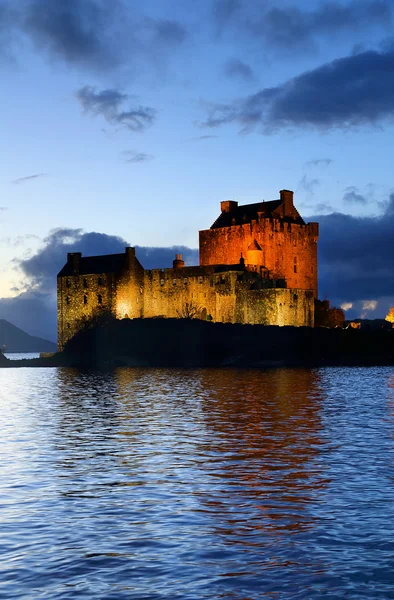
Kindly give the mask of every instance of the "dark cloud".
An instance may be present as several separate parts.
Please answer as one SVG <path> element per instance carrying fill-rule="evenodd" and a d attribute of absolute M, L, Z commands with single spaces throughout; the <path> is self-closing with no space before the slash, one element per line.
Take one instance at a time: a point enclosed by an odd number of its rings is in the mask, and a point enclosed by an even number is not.
<path fill-rule="evenodd" d="M 332 213 L 334 208 L 330 205 L 325 203 L 310 204 L 304 203 L 300 203 L 300 206 L 308 212 L 308 215 L 311 210 L 314 215 L 317 211 L 319 214 L 326 213 Z"/>
<path fill-rule="evenodd" d="M 391 195 L 386 205 L 385 213 L 378 217 L 356 217 L 340 213 L 310 217 L 320 223 L 319 254 L 319 280 L 320 298 L 326 296 L 337 304 L 345 302 L 352 303 L 373 300 L 380 302 L 382 298 L 394 297 L 394 194 Z"/>
<path fill-rule="evenodd" d="M 13 184 L 17 185 L 29 182 L 30 181 L 35 180 L 39 178 L 45 177 L 47 175 L 44 173 L 38 173 L 40 174 L 36 174 L 19 178 L 11 181 Z"/>
<path fill-rule="evenodd" d="M 210 127 L 215 127 L 229 123 L 235 123 L 241 126 L 243 131 L 247 131 L 257 126 L 265 133 L 271 133 L 276 130 L 298 127 L 310 127 L 322 129 L 337 128 L 348 128 L 368 124 L 375 124 L 383 120 L 392 121 L 394 116 L 394 49 L 386 52 L 369 51 L 339 59 L 302 74 L 277 87 L 267 88 L 231 104 L 211 105 L 208 111 L 208 117 L 204 125 Z"/>
<path fill-rule="evenodd" d="M 292 50 L 296 45 L 308 46 L 310 41 L 320 36 L 336 36 L 343 32 L 362 30 L 377 25 L 388 27 L 391 21 L 392 13 L 392 8 L 389 0 L 355 0 L 346 4 L 338 2 L 326 2 L 318 5 L 316 9 L 311 11 L 306 11 L 294 6 L 289 6 L 282 8 L 275 7 L 269 10 L 259 19 L 250 19 L 247 23 L 249 31 L 257 36 L 263 36 L 268 44 L 274 46 L 281 46 Z"/>
<path fill-rule="evenodd" d="M 178 45 L 184 42 L 187 36 L 185 27 L 178 22 L 171 20 L 164 20 L 157 20 L 152 22 L 152 27 L 155 32 L 155 36 L 158 41 L 163 42 L 167 44 L 171 44 Z"/>
<path fill-rule="evenodd" d="M 98 67 L 102 69 L 116 66 L 120 59 L 120 51 L 115 35 L 114 26 L 122 11 L 122 4 L 117 0 L 113 0 L 109 3 L 101 0 L 65 0 L 59 2 L 51 0 L 27 0 L 21 17 L 23 29 L 30 37 L 37 46 L 46 50 L 50 55 L 64 59 L 67 63 L 82 64 Z"/>
<path fill-rule="evenodd" d="M 182 43 L 187 38 L 187 32 L 183 25 L 174 20 L 148 18 L 139 12 L 139 8 L 121 0 L 43 0 L 1 0 L 0 11 L 0 20 L 7 20 L 6 32 L 11 32 L 13 38 L 24 37 L 30 40 L 36 48 L 51 59 L 58 59 L 70 65 L 97 71 L 112 70 L 122 67 L 133 70 L 140 61 L 154 62 L 157 55 L 162 55 Z"/>
<path fill-rule="evenodd" d="M 234 18 L 239 12 L 242 7 L 240 0 L 214 0 L 213 5 L 213 10 L 214 18 L 218 31 L 221 32 Z"/>
<path fill-rule="evenodd" d="M 218 137 L 219 136 L 215 135 L 209 134 L 211 135 L 204 135 L 191 138 L 190 137 L 190 141 L 201 141 L 210 139 L 214 139 Z"/>
<path fill-rule="evenodd" d="M 244 81 L 251 81 L 254 79 L 254 75 L 253 71 L 249 65 L 238 59 L 230 59 L 224 66 L 224 74 L 229 78 L 235 78 L 240 79 Z"/>
<path fill-rule="evenodd" d="M 154 159 L 154 156 L 149 154 L 138 152 L 131 150 L 127 150 L 129 151 L 125 151 L 121 152 L 121 158 L 124 162 L 129 163 L 138 163 L 150 161 Z"/>
<path fill-rule="evenodd" d="M 357 188 L 353 186 L 346 188 L 345 193 L 343 197 L 343 202 L 346 204 L 352 204 L 365 205 L 369 203 L 369 201 L 365 196 L 360 193 L 359 192 Z"/>
<path fill-rule="evenodd" d="M 90 114 L 94 116 L 103 116 L 107 122 L 116 127 L 128 129 L 133 132 L 139 132 L 144 130 L 154 122 L 155 118 L 155 111 L 153 108 L 140 105 L 131 106 L 131 102 L 134 98 L 126 94 L 114 89 L 107 89 L 99 91 L 90 86 L 85 86 L 76 92 L 76 96 L 86 114 Z M 126 102 L 130 103 L 127 108 L 123 107 Z"/>
<path fill-rule="evenodd" d="M 54 340 L 56 339 L 56 276 L 66 261 L 68 252 L 82 252 L 82 256 L 122 253 L 129 244 L 122 238 L 101 233 L 93 232 L 84 232 L 80 229 L 72 229 L 62 228 L 51 231 L 44 241 L 42 248 L 29 258 L 16 263 L 23 276 L 26 283 L 26 290 L 13 298 L 0 298 L 0 317 L 9 321 L 31 334 Z M 146 269 L 171 267 L 176 253 L 182 253 L 186 264 L 198 264 L 198 251 L 184 246 L 176 246 L 168 248 L 152 247 L 136 247 L 136 255 Z"/>
<path fill-rule="evenodd" d="M 136 246 L 136 256 L 145 269 L 166 268 L 172 267 L 172 262 L 175 258 L 175 254 L 182 254 L 186 266 L 195 265 L 199 265 L 199 253 L 197 249 L 192 249 L 188 247 L 184 246 L 160 247 L 146 247 Z"/>
<path fill-rule="evenodd" d="M 320 180 L 316 178 L 314 179 L 309 179 L 305 174 L 301 179 L 297 188 L 297 191 L 302 190 L 306 192 L 306 193 L 310 195 L 314 195 L 315 191 L 315 188 L 320 185 Z"/>
<path fill-rule="evenodd" d="M 308 161 L 307 161 L 306 165 L 309 166 L 329 166 L 333 161 L 332 159 L 328 158 L 324 158 L 320 159 L 316 159 Z"/>
<path fill-rule="evenodd" d="M 328 1 L 320 3 L 315 3 L 316 7 L 311 10 L 305 10 L 306 4 L 301 8 L 295 4 L 291 5 L 270 7 L 268 3 L 233 0 L 215 0 L 214 5 L 214 17 L 217 29 L 221 32 L 226 31 L 236 31 L 250 41 L 254 39 L 266 47 L 279 48 L 291 51 L 298 48 L 310 49 L 318 39 L 326 38 L 332 41 L 332 37 L 345 36 L 351 33 L 360 32 L 364 34 L 366 30 L 373 28 L 390 28 L 392 23 L 392 4 L 390 0 L 353 0 L 346 3 L 335 1 Z M 312 2 L 309 6 L 313 7 Z"/>

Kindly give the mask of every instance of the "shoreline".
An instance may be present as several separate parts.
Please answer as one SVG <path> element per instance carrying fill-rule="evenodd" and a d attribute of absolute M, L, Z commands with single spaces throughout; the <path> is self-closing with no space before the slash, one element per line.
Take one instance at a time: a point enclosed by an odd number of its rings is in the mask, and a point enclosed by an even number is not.
<path fill-rule="evenodd" d="M 125 319 L 120 321 L 110 320 L 87 327 L 71 339 L 63 351 L 38 358 L 13 360 L 0 355 L 0 368 L 17 368 L 70 367 L 86 369 L 110 369 L 120 367 L 149 368 L 304 368 L 351 366 L 394 366 L 394 330 L 371 330 L 282 327 L 220 323 L 212 323 L 191 319 Z"/>

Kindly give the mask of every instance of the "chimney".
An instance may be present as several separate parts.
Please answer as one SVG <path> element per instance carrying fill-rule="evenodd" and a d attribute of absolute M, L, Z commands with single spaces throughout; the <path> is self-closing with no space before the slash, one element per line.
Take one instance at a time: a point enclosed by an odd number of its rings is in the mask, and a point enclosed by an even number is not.
<path fill-rule="evenodd" d="M 74 252 L 76 253 L 68 253 L 67 256 L 67 261 L 72 267 L 73 274 L 79 274 L 80 268 L 80 261 L 82 254 L 78 252 Z"/>
<path fill-rule="evenodd" d="M 234 209 L 238 207 L 238 202 L 236 201 L 232 201 L 228 200 L 226 201 L 222 201 L 220 205 L 221 209 L 221 212 L 230 212 L 234 210 Z"/>
<path fill-rule="evenodd" d="M 284 215 L 287 216 L 293 216 L 294 208 L 293 200 L 293 196 L 294 192 L 289 190 L 280 190 L 280 200 L 282 201 L 284 208 Z"/>
<path fill-rule="evenodd" d="M 173 268 L 176 269 L 184 267 L 184 262 L 182 256 L 182 254 L 176 254 L 175 256 L 175 260 L 173 260 Z"/>

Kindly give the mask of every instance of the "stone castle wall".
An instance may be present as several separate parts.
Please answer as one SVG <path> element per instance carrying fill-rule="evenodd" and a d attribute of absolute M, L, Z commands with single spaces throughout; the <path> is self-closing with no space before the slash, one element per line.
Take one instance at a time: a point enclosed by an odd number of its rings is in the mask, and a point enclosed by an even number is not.
<path fill-rule="evenodd" d="M 264 218 L 240 225 L 200 231 L 200 265 L 227 264 L 233 264 L 238 263 L 242 254 L 248 267 L 248 252 L 253 264 L 258 263 L 265 266 L 270 272 L 271 277 L 286 279 L 288 288 L 305 289 L 313 289 L 316 298 L 318 293 L 317 274 L 317 247 L 318 227 L 316 223 L 304 224 L 292 223 L 273 219 Z M 256 241 L 261 251 L 248 250 Z M 261 258 L 257 257 L 261 252 Z"/>
<path fill-rule="evenodd" d="M 57 293 L 58 319 L 58 344 L 60 351 L 64 345 L 81 327 L 83 323 L 99 315 L 104 311 L 113 312 L 116 305 L 116 282 L 113 274 L 103 273 L 92 275 L 81 275 L 77 274 L 66 277 L 58 277 Z"/>

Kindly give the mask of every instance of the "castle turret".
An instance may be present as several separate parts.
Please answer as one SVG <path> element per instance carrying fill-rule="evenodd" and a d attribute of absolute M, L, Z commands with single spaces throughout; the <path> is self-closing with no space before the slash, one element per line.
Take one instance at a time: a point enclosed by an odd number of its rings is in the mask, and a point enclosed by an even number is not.
<path fill-rule="evenodd" d="M 182 254 L 176 254 L 175 256 L 175 260 L 173 260 L 173 268 L 176 269 L 184 267 L 185 264 L 182 257 Z"/>

